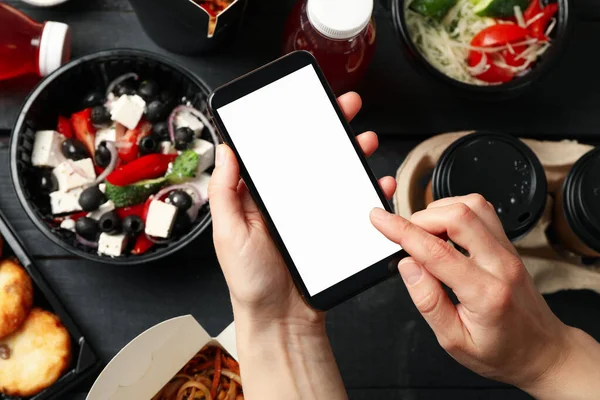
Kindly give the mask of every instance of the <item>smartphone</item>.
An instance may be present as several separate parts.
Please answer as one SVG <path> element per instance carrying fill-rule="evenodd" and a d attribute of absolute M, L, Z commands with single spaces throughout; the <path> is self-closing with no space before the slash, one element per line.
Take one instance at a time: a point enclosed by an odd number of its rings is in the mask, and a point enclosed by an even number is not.
<path fill-rule="evenodd" d="M 316 309 L 326 310 L 363 291 L 397 272 L 397 262 L 407 255 L 399 245 L 389 240 L 372 226 L 369 215 L 374 206 L 391 210 L 325 78 L 313 56 L 309 52 L 299 51 L 285 56 L 215 90 L 209 98 L 209 108 L 223 141 L 231 147 L 240 162 L 241 175 L 260 209 L 272 236 L 283 256 L 298 289 L 309 305 Z"/>

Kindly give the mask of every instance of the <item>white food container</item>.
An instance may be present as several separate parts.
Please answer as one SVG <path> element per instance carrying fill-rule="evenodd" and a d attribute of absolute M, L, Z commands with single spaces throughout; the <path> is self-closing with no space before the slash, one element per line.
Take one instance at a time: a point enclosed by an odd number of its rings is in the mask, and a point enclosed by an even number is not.
<path fill-rule="evenodd" d="M 234 324 L 229 325 L 222 333 L 215 338 L 211 337 L 191 315 L 187 315 L 168 320 L 158 324 L 142 333 L 123 348 L 110 362 L 98 377 L 87 397 L 86 400 L 149 400 L 155 395 L 206 345 L 216 345 L 228 352 L 237 361 L 237 354 Z"/>

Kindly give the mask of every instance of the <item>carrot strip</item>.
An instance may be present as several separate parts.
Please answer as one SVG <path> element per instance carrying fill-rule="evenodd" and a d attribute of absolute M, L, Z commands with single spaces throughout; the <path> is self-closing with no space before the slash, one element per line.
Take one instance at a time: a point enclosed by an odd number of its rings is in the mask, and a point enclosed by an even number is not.
<path fill-rule="evenodd" d="M 215 365 L 214 369 L 215 369 L 213 380 L 213 384 L 211 390 L 211 395 L 213 398 L 216 396 L 218 387 L 220 381 L 221 373 L 221 349 L 217 347 L 216 352 L 215 361 Z"/>

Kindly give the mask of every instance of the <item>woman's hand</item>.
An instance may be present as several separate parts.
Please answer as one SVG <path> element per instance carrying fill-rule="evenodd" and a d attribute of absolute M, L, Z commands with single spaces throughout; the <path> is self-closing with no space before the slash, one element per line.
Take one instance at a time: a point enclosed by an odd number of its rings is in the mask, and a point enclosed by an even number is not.
<path fill-rule="evenodd" d="M 409 221 L 380 209 L 372 210 L 371 219 L 376 228 L 391 240 L 398 243 L 412 256 L 401 261 L 398 267 L 413 301 L 434 332 L 441 346 L 460 363 L 481 375 L 517 386 L 541 399 L 592 399 L 600 393 L 600 345 L 588 336 L 563 324 L 552 312 L 534 285 L 515 249 L 504 233 L 501 223 L 492 205 L 478 194 L 435 201 L 425 210 L 414 214 Z M 450 287 L 461 303 L 455 306 L 445 292 L 442 283 Z M 464 255 L 440 237 L 447 237 L 469 253 Z"/>
<path fill-rule="evenodd" d="M 324 313 L 313 310 L 305 303 L 296 288 L 281 256 L 270 235 L 259 210 L 239 176 L 239 165 L 231 149 L 225 145 L 220 145 L 217 150 L 216 166 L 210 181 L 209 194 L 212 215 L 215 248 L 230 291 L 235 316 L 239 356 L 246 398 L 265 399 L 269 398 L 302 399 L 318 398 L 337 399 L 346 398 L 346 393 L 325 332 Z M 349 93 L 340 97 L 338 101 L 347 119 L 351 120 L 361 108 L 361 98 L 355 93 Z M 366 132 L 356 137 L 363 151 L 368 156 L 374 152 L 378 145 L 377 136 L 372 132 Z M 389 176 L 379 181 L 387 197 L 391 197 L 396 187 L 395 180 Z"/>

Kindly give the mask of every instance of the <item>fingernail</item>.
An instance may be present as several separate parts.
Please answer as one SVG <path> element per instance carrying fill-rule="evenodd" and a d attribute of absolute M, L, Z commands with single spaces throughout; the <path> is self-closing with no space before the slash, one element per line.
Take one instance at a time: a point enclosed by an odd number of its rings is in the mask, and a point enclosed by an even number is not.
<path fill-rule="evenodd" d="M 386 219 L 389 215 L 390 214 L 386 211 L 382 209 L 377 207 L 378 208 L 373 208 L 372 212 L 371 213 L 372 218 L 379 220 L 382 220 Z"/>
<path fill-rule="evenodd" d="M 226 156 L 225 151 L 226 153 L 226 149 L 224 144 L 221 144 L 217 146 L 216 154 L 216 158 L 215 162 L 216 166 L 221 166 L 223 163 Z"/>
<path fill-rule="evenodd" d="M 412 261 L 403 262 L 401 261 L 398 267 L 401 275 L 404 281 L 407 286 L 412 286 L 419 282 L 423 274 L 422 267 L 416 263 Z"/>

